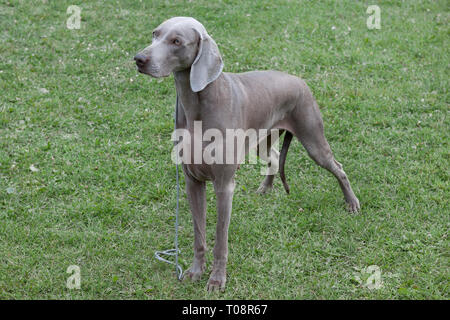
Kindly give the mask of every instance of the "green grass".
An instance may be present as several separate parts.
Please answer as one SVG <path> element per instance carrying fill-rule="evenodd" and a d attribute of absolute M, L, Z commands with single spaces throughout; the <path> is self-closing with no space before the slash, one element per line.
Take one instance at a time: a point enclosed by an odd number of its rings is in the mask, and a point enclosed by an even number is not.
<path fill-rule="evenodd" d="M 449 144 L 449 7 L 447 1 L 190 1 L 0 1 L 0 299 L 194 299 L 213 298 L 240 299 L 449 299 Z M 152 29 L 168 17 L 193 16 L 203 23 L 220 47 L 228 73 L 259 69 L 278 69 L 305 78 L 321 106 L 327 138 L 338 161 L 342 162 L 362 206 L 360 214 L 347 214 L 340 188 L 332 175 L 315 165 L 297 141 L 292 144 L 285 167 L 292 194 L 286 196 L 278 177 L 274 192 L 263 197 L 255 193 L 261 179 L 260 165 L 243 165 L 238 173 L 229 236 L 228 280 L 226 293 L 208 295 L 205 291 L 207 276 L 198 283 L 179 283 L 172 267 L 153 259 L 154 251 L 173 247 L 175 202 L 175 169 L 170 159 L 175 93 L 172 76 L 160 81 L 137 73 L 131 57 L 150 42 Z M 189 207 L 182 192 L 180 233 L 181 263 L 185 269 L 191 263 L 193 235 Z M 355 280 L 358 270 L 376 264 L 381 270 L 383 288 L 370 290 Z M 213 248 L 216 216 L 213 189 L 208 185 L 207 244 Z M 81 30 L 66 29 L 67 7 L 77 3 L 82 9 Z M 381 7 L 381 30 L 368 30 L 366 8 L 373 3 Z M 78 265 L 81 269 L 81 290 L 66 289 L 67 266 Z M 207 270 L 211 270 L 212 257 L 209 251 Z M 29 170 L 33 164 L 39 171 Z"/>

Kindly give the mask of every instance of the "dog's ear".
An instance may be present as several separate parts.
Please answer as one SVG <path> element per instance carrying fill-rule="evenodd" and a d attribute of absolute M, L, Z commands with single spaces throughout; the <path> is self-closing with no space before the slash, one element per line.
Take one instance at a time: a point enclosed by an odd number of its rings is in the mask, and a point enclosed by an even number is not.
<path fill-rule="evenodd" d="M 210 83 L 217 79 L 222 71 L 223 67 L 223 62 L 217 45 L 213 39 L 208 35 L 206 31 L 194 28 L 199 36 L 198 52 L 196 57 L 191 66 L 190 77 L 190 84 L 193 92 L 198 92 L 202 90 Z"/>

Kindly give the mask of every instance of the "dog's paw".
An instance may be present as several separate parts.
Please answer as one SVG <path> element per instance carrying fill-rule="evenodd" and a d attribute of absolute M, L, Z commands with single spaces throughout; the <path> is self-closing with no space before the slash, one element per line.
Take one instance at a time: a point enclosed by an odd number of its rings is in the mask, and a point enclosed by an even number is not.
<path fill-rule="evenodd" d="M 355 196 L 355 198 L 348 201 L 347 202 L 347 207 L 348 211 L 352 213 L 356 213 L 356 212 L 360 211 L 360 205 L 359 201 Z"/>
<path fill-rule="evenodd" d="M 223 292 L 225 289 L 226 280 L 226 276 L 224 275 L 216 275 L 212 274 L 208 281 L 207 287 L 207 291 L 210 292 L 219 291 Z"/>
<path fill-rule="evenodd" d="M 259 187 L 256 192 L 257 192 L 257 193 L 262 195 L 263 194 L 269 193 L 273 189 L 273 185 L 272 184 L 268 185 L 267 185 L 263 183 L 259 186 Z"/>
<path fill-rule="evenodd" d="M 183 280 L 185 280 L 189 279 L 193 281 L 197 281 L 200 280 L 203 274 L 205 269 L 205 265 L 201 266 L 203 267 L 195 267 L 193 266 L 191 267 L 184 273 Z"/>

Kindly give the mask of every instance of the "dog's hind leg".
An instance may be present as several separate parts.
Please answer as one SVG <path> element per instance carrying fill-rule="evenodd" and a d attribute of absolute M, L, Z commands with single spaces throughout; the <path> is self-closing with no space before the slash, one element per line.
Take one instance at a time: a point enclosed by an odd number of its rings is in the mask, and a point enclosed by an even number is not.
<path fill-rule="evenodd" d="M 263 194 L 273 189 L 273 184 L 274 178 L 279 168 L 279 153 L 273 144 L 277 141 L 270 135 L 259 143 L 257 152 L 259 157 L 266 162 L 268 166 L 265 172 L 265 177 L 258 188 L 257 193 Z"/>
<path fill-rule="evenodd" d="M 309 156 L 320 166 L 331 172 L 337 179 L 341 188 L 348 206 L 349 211 L 354 212 L 358 211 L 360 207 L 359 201 L 352 190 L 351 186 L 346 174 L 343 170 L 341 164 L 334 159 L 331 149 L 324 135 L 323 123 L 321 115 L 316 102 L 312 99 L 312 95 L 307 104 L 297 108 L 293 114 L 291 124 L 294 129 L 294 134 L 300 141 L 307 151 Z"/>

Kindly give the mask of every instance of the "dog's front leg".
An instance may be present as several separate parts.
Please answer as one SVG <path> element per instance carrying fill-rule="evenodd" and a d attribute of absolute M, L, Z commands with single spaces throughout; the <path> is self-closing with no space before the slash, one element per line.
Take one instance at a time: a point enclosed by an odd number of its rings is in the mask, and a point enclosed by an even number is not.
<path fill-rule="evenodd" d="M 206 183 L 196 180 L 185 173 L 186 191 L 192 214 L 194 231 L 194 257 L 192 265 L 186 272 L 185 276 L 195 281 L 200 279 L 205 269 L 206 264 L 205 255 L 207 249 L 205 236 L 206 226 Z"/>
<path fill-rule="evenodd" d="M 217 200 L 217 216 L 216 237 L 214 249 L 214 260 L 213 269 L 208 282 L 207 289 L 208 291 L 221 290 L 225 290 L 226 276 L 226 268 L 228 253 L 228 230 L 232 207 L 232 202 L 235 184 L 233 178 L 227 181 L 214 182 L 214 186 Z"/>

